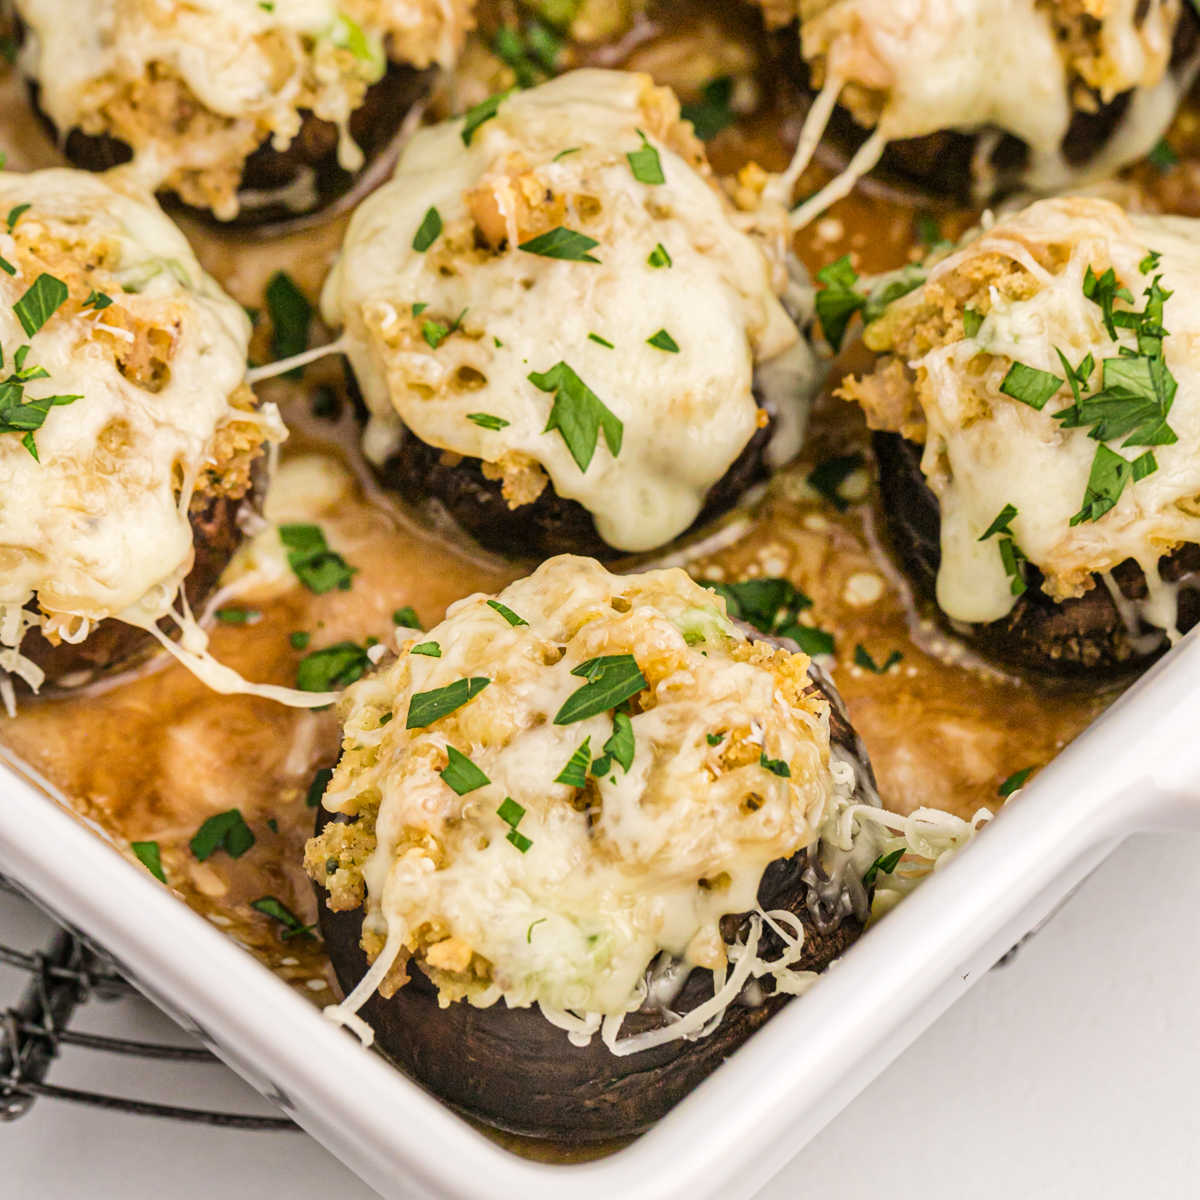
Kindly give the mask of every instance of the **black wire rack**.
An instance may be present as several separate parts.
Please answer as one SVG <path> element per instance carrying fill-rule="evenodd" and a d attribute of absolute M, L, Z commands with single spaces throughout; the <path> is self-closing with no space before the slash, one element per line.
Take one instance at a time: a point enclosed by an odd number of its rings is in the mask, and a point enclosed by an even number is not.
<path fill-rule="evenodd" d="M 40 951 L 26 952 L 0 944 L 0 964 L 20 971 L 28 977 L 14 1005 L 3 1010 L 0 1020 L 0 1121 L 14 1121 L 27 1114 L 40 1097 L 71 1102 L 126 1114 L 181 1120 L 197 1124 L 250 1131 L 291 1131 L 299 1128 L 287 1117 L 248 1115 L 181 1106 L 54 1085 L 46 1079 L 63 1050 L 84 1051 L 182 1064 L 223 1066 L 218 1058 L 202 1046 L 179 1046 L 79 1032 L 69 1026 L 82 1007 L 94 1001 L 127 1001 L 139 995 L 104 953 L 65 929 L 58 929 Z M 23 894 L 0 877 L 0 890 L 19 895 Z"/>

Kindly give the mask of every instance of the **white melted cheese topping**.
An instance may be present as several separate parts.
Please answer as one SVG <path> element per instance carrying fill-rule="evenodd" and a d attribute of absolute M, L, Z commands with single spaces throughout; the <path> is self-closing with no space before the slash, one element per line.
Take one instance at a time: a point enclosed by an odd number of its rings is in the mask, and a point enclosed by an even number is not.
<path fill-rule="evenodd" d="M 363 870 L 367 891 L 365 929 L 386 940 L 391 951 L 416 951 L 448 1001 L 463 997 L 477 1004 L 540 1005 L 547 1011 L 618 1015 L 639 1004 L 643 974 L 659 952 L 722 972 L 727 950 L 717 925 L 722 915 L 752 910 L 766 865 L 815 841 L 823 816 L 853 788 L 853 770 L 831 769 L 828 704 L 808 694 L 807 656 L 750 644 L 725 615 L 723 601 L 676 569 L 614 577 L 593 560 L 563 556 L 505 589 L 498 599 L 527 623 L 513 626 L 478 594 L 454 604 L 442 624 L 406 644 L 396 662 L 351 687 L 343 700 L 344 754 L 324 797 L 327 809 L 350 812 L 378 803 L 377 847 Z M 633 654 L 648 683 L 631 720 L 636 749 L 628 772 L 617 762 L 584 791 L 554 781 L 586 737 L 595 757 L 614 731 L 611 711 L 559 726 L 553 717 L 585 681 L 571 671 L 596 655 Z M 492 680 L 473 700 L 427 728 L 404 728 L 412 696 L 474 676 Z M 470 757 L 491 782 L 460 797 L 441 777 L 449 744 Z M 517 830 L 532 843 L 524 854 L 510 842 L 498 809 L 507 796 L 524 808 Z M 463 983 L 463 971 L 481 958 L 489 965 L 481 981 Z M 435 642 L 441 657 L 412 654 L 412 645 Z M 789 777 L 763 766 L 762 756 L 788 764 Z M 391 963 L 382 955 L 376 977 Z"/>
<path fill-rule="evenodd" d="M 887 142 L 950 130 L 972 133 L 990 128 L 1017 136 L 1031 148 L 1025 179 L 1036 190 L 1053 192 L 1082 177 L 1062 156 L 1062 144 L 1079 104 L 1074 94 L 1081 85 L 1107 103 L 1123 92 L 1135 93 L 1116 132 L 1084 170 L 1086 177 L 1100 177 L 1146 153 L 1165 130 L 1186 87 L 1186 78 L 1169 72 L 1173 35 L 1182 13 L 1182 0 L 1098 0 L 1088 6 L 1088 17 L 1056 13 L 1051 0 L 798 0 L 803 54 L 810 63 L 820 63 L 825 80 L 823 96 L 814 107 L 825 121 L 837 95 L 853 84 L 847 102 L 861 123 L 875 125 L 875 133 L 846 174 L 857 177 L 875 165 Z M 849 190 L 852 179 L 822 193 L 822 205 Z M 1069 31 L 1073 20 L 1089 32 L 1079 45 Z M 816 210 L 811 201 L 800 209 L 806 218 Z M 814 140 L 802 142 L 806 163 Z M 793 183 L 798 171 L 795 163 L 787 178 Z"/>
<path fill-rule="evenodd" d="M 391 183 L 370 196 L 357 211 L 322 300 L 327 320 L 346 327 L 346 348 L 374 419 L 368 448 L 376 458 L 386 453 L 404 424 L 426 443 L 493 464 L 531 464 L 546 472 L 558 494 L 585 505 L 607 543 L 629 552 L 659 547 L 689 526 L 707 495 L 752 436 L 760 419 L 752 388 L 756 363 L 808 353 L 777 297 L 786 288 L 782 208 L 773 241 L 744 233 L 732 207 L 707 176 L 700 147 L 696 166 L 671 147 L 679 109 L 673 97 L 640 74 L 579 70 L 507 99 L 464 147 L 461 120 L 420 131 L 408 144 Z M 562 360 L 624 425 L 620 453 L 614 457 L 603 436 L 586 471 L 580 469 L 560 432 L 545 430 L 553 398 L 528 380 L 530 372 L 546 373 Z M 559 224 L 593 238 L 595 263 L 557 260 L 517 249 L 518 244 Z M 640 129 L 657 152 L 665 183 L 640 183 L 626 156 L 641 146 Z M 429 208 L 437 208 L 446 230 L 427 252 L 414 251 L 413 239 Z M 421 335 L 422 323 L 432 318 L 453 330 L 435 350 Z M 482 411 L 509 423 L 499 430 L 485 429 L 467 417 Z M 647 343 L 663 329 L 680 348 L 672 354 Z M 661 243 L 672 265 L 655 268 L 647 260 Z M 496 249 L 479 249 L 479 220 Z"/>
<path fill-rule="evenodd" d="M 1076 197 L 1040 202 L 1002 221 L 932 270 L 928 286 L 956 274 L 971 275 L 971 265 L 987 254 L 1018 265 L 1034 278 L 1037 290 L 1029 299 L 1014 300 L 991 288 L 992 307 L 974 339 L 961 338 L 913 360 L 909 366 L 928 380 L 918 391 L 928 428 L 922 466 L 940 502 L 942 561 L 937 583 L 938 604 L 951 618 L 984 623 L 1007 615 L 1015 601 L 994 539 L 978 540 L 1006 503 L 1019 509 L 1011 529 L 1022 552 L 1046 574 L 1046 589 L 1056 598 L 1079 594 L 1091 584 L 1091 578 L 1132 557 L 1142 568 L 1152 592 L 1145 616 L 1171 631 L 1175 612 L 1156 568 L 1159 557 L 1181 543 L 1200 542 L 1200 236 L 1200 222 L 1189 218 L 1130 215 L 1106 200 Z M 1130 331 L 1118 328 L 1119 342 L 1110 341 L 1099 306 L 1082 293 L 1087 267 L 1100 276 L 1110 265 L 1141 308 L 1150 277 L 1138 268 L 1151 249 L 1162 256 L 1154 271 L 1173 294 L 1165 304 L 1163 353 L 1179 387 L 1168 420 L 1179 441 L 1152 448 L 1159 469 L 1126 487 L 1115 507 L 1098 520 L 1069 525 L 1081 507 L 1097 445 L 1085 428 L 1065 428 L 1052 415 L 1072 402 L 1066 385 L 1040 411 L 999 393 L 1000 384 L 1013 361 L 1064 377 L 1056 347 L 1074 366 L 1090 353 L 1098 363 L 1137 343 Z M 1060 246 L 1065 260 L 1055 271 L 1044 268 L 1029 251 Z M 1122 448 L 1119 438 L 1108 446 L 1130 460 L 1146 447 Z M 920 304 L 919 291 L 898 305 Z"/>
<path fill-rule="evenodd" d="M 0 225 L 0 256 L 16 266 L 16 274 L 0 273 L 0 338 L 7 373 L 19 348 L 28 343 L 26 366 L 40 366 L 48 375 L 25 383 L 25 398 L 79 394 L 73 405 L 51 408 L 35 437 L 40 463 L 25 449 L 19 433 L 0 434 L 0 611 L 10 619 L 0 638 L 8 648 L 19 643 L 18 615 L 35 595 L 46 620 L 52 616 L 62 636 L 114 615 L 137 625 L 149 625 L 168 612 L 195 556 L 187 508 L 204 469 L 220 467 L 213 449 L 224 428 L 232 424 L 259 428 L 261 439 L 281 439 L 284 432 L 272 405 L 255 412 L 231 406 L 231 398 L 243 385 L 250 329 L 246 314 L 202 269 L 183 235 L 149 197 L 117 189 L 100 177 L 58 168 L 27 175 L 0 172 L 0 212 L 29 204 L 11 232 Z M 21 242 L 33 245 L 40 256 L 57 256 L 72 295 L 32 338 L 27 337 L 12 306 L 34 282 L 22 264 Z M 168 346 L 169 379 L 151 393 L 121 373 L 113 350 L 133 340 L 124 319 L 157 329 Z M 128 291 L 113 291 L 111 308 L 79 311 L 90 289 L 68 268 L 73 257 L 102 265 Z"/>

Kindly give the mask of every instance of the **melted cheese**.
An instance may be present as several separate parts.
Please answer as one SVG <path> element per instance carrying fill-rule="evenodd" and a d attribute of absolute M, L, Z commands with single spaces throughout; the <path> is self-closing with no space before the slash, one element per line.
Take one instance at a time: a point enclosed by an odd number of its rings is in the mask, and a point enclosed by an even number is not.
<path fill-rule="evenodd" d="M 937 584 L 938 605 L 951 617 L 976 623 L 1005 617 L 1015 601 L 994 539 L 978 540 L 1006 503 L 1018 507 L 1012 530 L 1019 548 L 1046 575 L 1045 590 L 1056 599 L 1082 594 L 1100 574 L 1131 558 L 1141 565 L 1152 592 L 1146 616 L 1169 630 L 1174 626 L 1174 604 L 1161 602 L 1167 586 L 1158 578 L 1157 559 L 1179 544 L 1200 542 L 1200 287 L 1200 222 L 1188 218 L 1130 215 L 1106 200 L 1077 197 L 1040 202 L 997 224 L 934 268 L 923 288 L 898 302 L 867 336 L 876 347 L 886 346 L 897 326 L 946 295 L 963 297 L 974 287 L 988 287 L 987 315 L 974 339 L 964 337 L 960 316 L 952 317 L 950 337 L 908 360 L 925 429 L 922 467 L 940 502 L 942 561 Z M 1066 385 L 1040 411 L 1001 394 L 998 388 L 1013 361 L 1063 377 L 1056 347 L 1075 365 L 1090 353 L 1097 363 L 1137 344 L 1130 331 L 1121 329 L 1115 345 L 1104 327 L 1101 308 L 1082 294 L 1087 267 L 1099 275 L 1110 266 L 1141 307 L 1149 279 L 1138 266 L 1150 250 L 1159 251 L 1163 286 L 1173 292 L 1164 309 L 1164 357 L 1179 386 L 1168 420 L 1179 441 L 1152 448 L 1159 470 L 1125 488 L 1116 506 L 1097 521 L 1070 526 L 1070 518 L 1080 510 L 1097 445 L 1086 428 L 1066 429 L 1052 415 L 1071 402 Z M 868 409 L 873 424 L 915 434 L 911 421 Z M 1131 460 L 1146 447 L 1124 448 L 1118 438 L 1109 447 Z"/>
<path fill-rule="evenodd" d="M 229 167 L 235 185 L 242 158 L 269 135 L 277 149 L 285 149 L 299 129 L 304 109 L 341 129 L 340 161 L 350 171 L 361 165 L 362 156 L 348 136 L 348 122 L 369 84 L 383 76 L 388 57 L 422 66 L 451 64 L 471 23 L 472 0 L 283 0 L 268 6 L 253 0 L 101 0 L 82 7 L 76 0 L 19 0 L 16 8 L 29 34 L 20 59 L 23 71 L 38 84 L 40 105 L 63 134 L 77 126 L 89 133 L 108 133 L 134 145 L 140 169 L 150 184 L 175 183 L 181 169 L 201 173 Z M 222 217 L 236 214 L 236 201 L 231 196 L 219 202 Z M 191 110 L 197 103 L 212 118 L 208 122 Z"/>
<path fill-rule="evenodd" d="M 148 196 L 119 189 L 99 177 L 68 170 L 49 170 L 29 175 L 0 174 L 0 211 L 29 204 L 11 231 L 0 227 L 0 255 L 16 267 L 15 275 L 0 274 L 0 340 L 8 370 L 19 347 L 28 344 L 26 367 L 39 366 L 48 374 L 25 384 L 25 398 L 79 394 L 73 405 L 51 408 L 35 437 L 40 463 L 24 448 L 19 433 L 0 434 L 0 601 L 0 640 L 9 652 L 3 668 L 16 670 L 22 624 L 39 620 L 47 633 L 80 641 L 91 624 L 112 616 L 146 627 L 168 613 L 195 557 L 188 508 L 201 477 L 225 469 L 228 449 L 254 456 L 263 440 L 285 435 L 273 405 L 253 411 L 243 382 L 250 330 L 246 314 L 202 269 L 183 235 Z M 69 285 L 70 297 L 32 338 L 27 338 L 12 307 L 43 269 Z M 143 347 L 159 363 L 152 381 L 121 355 L 132 346 Z M 100 312 L 80 309 L 93 287 L 110 295 L 114 304 Z M 24 608 L 36 597 L 37 617 Z"/>
<path fill-rule="evenodd" d="M 1110 144 L 1083 170 L 1086 177 L 1098 177 L 1146 153 L 1166 129 L 1187 83 L 1168 71 L 1174 31 L 1182 15 L 1182 0 L 1098 0 L 1083 6 L 1035 0 L 799 0 L 803 55 L 825 79 L 820 127 L 839 94 L 861 124 L 875 127 L 868 161 L 856 163 L 855 177 L 875 164 L 887 141 L 925 136 L 944 129 L 972 133 L 991 128 L 1016 136 L 1031 149 L 1025 180 L 1038 191 L 1056 190 L 1082 178 L 1063 158 L 1062 146 L 1075 112 L 1133 90 L 1135 97 Z M 847 187 L 843 185 L 801 208 L 805 221 Z M 792 183 L 816 142 L 811 135 L 788 178 Z"/>
<path fill-rule="evenodd" d="M 721 916 L 753 909 L 765 866 L 810 844 L 836 796 L 853 790 L 853 771 L 831 763 L 827 703 L 808 694 L 807 657 L 750 643 L 725 615 L 724 602 L 674 568 L 618 578 L 588 559 L 560 557 L 500 593 L 500 600 L 528 623 L 512 626 L 478 594 L 456 603 L 439 626 L 406 642 L 396 662 L 350 688 L 343 702 L 344 753 L 324 798 L 332 812 L 374 812 L 376 847 L 363 868 L 367 897 L 364 930 L 382 959 L 416 953 L 446 1000 L 543 1006 L 548 1012 L 619 1015 L 641 1002 L 645 970 L 660 952 L 724 973 L 727 951 L 718 926 Z M 649 685 L 631 716 L 636 749 L 629 771 L 617 764 L 582 791 L 554 781 L 583 740 L 597 757 L 614 729 L 611 711 L 562 726 L 553 717 L 584 681 L 571 671 L 596 655 L 633 653 Z M 473 700 L 427 728 L 405 729 L 411 697 L 473 675 L 492 680 Z M 449 745 L 468 755 L 491 782 L 460 797 L 441 777 Z M 497 809 L 507 796 L 524 808 L 518 831 L 533 843 L 524 854 L 510 843 Z M 310 869 L 323 881 L 327 851 L 319 838 L 309 848 Z M 414 644 L 433 641 L 442 651 L 438 658 L 411 654 Z M 378 963 L 363 988 L 373 990 L 389 969 Z M 762 766 L 762 756 L 787 763 L 788 777 Z"/>
<path fill-rule="evenodd" d="M 346 347 L 374 422 L 366 443 L 376 458 L 386 455 L 405 425 L 425 442 L 492 465 L 514 507 L 535 497 L 548 475 L 557 493 L 585 505 L 607 543 L 630 552 L 658 547 L 689 527 L 715 484 L 747 443 L 761 421 L 753 390 L 756 365 L 793 351 L 790 379 L 805 377 L 794 361 L 807 355 L 777 296 L 785 290 L 783 210 L 755 217 L 773 232 L 759 239 L 741 230 L 738 215 L 709 177 L 701 146 L 678 121 L 678 103 L 643 75 L 581 70 L 507 99 L 464 147 L 461 120 L 417 132 L 404 152 L 393 180 L 358 208 L 322 300 L 327 320 L 346 329 Z M 562 360 L 623 423 L 623 441 L 615 457 L 602 436 L 588 468 L 581 471 L 560 432 L 545 430 L 553 398 L 527 379 L 531 372 L 547 372 Z M 595 239 L 594 263 L 556 260 L 515 248 L 560 224 Z M 641 146 L 640 129 L 659 155 L 665 183 L 639 183 L 626 156 Z M 424 254 L 413 249 L 414 236 L 431 206 L 439 212 L 445 231 Z M 421 332 L 431 319 L 453 331 L 434 349 Z M 485 429 L 468 418 L 479 411 L 509 422 L 500 430 Z M 665 329 L 680 350 L 672 354 L 647 343 Z M 646 261 L 660 243 L 673 265 L 656 269 Z M 786 395 L 782 407 L 799 404 L 797 395 Z"/>

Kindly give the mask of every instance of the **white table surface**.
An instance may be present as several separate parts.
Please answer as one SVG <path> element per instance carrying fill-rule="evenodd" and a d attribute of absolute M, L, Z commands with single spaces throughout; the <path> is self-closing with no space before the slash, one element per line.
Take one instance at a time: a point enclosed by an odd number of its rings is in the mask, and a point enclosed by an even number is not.
<path fill-rule="evenodd" d="M 1200 955 L 1196 912 L 1200 910 L 1200 836 L 1138 837 L 1121 848 L 1009 965 L 988 975 L 875 1082 L 760 1195 L 766 1200 L 800 1196 L 855 1200 L 884 1196 L 930 1200 L 1097 1200 L 1177 1198 L 1200 1195 Z M 375 1194 L 304 1134 L 228 1132 L 103 1113 L 53 1101 L 40 1101 L 29 1115 L 0 1129 L 1 1196 L 22 1200 L 244 1200 L 277 1195 L 296 1200 L 370 1200 Z M 220 1066 L 139 1066 L 74 1049 L 52 1071 L 54 1083 L 152 1093 L 157 1099 L 250 1112 L 269 1111 L 250 1090 Z M 163 1040 L 180 1039 L 173 1025 L 145 1003 L 91 1004 L 80 1028 Z M 44 920 L 16 901 L 0 895 L 0 941 L 28 950 L 40 945 L 49 931 Z M 18 975 L 0 967 L 0 1006 L 15 1001 Z"/>

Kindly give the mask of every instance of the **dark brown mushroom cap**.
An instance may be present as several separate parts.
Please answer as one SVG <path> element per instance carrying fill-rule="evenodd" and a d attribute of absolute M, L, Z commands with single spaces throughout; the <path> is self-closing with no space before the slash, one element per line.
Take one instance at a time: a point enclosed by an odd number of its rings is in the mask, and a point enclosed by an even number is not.
<path fill-rule="evenodd" d="M 1055 602 L 1041 589 L 1039 574 L 1031 564 L 1027 569 L 1028 588 L 1007 616 L 990 624 L 953 625 L 984 652 L 1002 664 L 1050 674 L 1092 678 L 1106 683 L 1113 675 L 1146 666 L 1167 647 L 1166 635 L 1147 625 L 1129 631 L 1107 587 L 1098 577 L 1093 587 L 1081 597 Z M 920 469 L 922 448 L 894 433 L 875 433 L 873 440 L 878 464 L 883 513 L 893 549 L 920 596 L 933 601 L 940 558 L 940 508 Z M 1187 544 L 1158 562 L 1163 579 L 1176 582 L 1200 569 L 1200 546 Z M 1135 561 L 1127 560 L 1111 572 L 1125 597 L 1133 601 L 1146 597 L 1146 579 Z M 1184 632 L 1200 621 L 1200 591 L 1182 586 L 1179 592 L 1178 627 Z"/>
<path fill-rule="evenodd" d="M 387 1000 L 374 993 L 359 1012 L 375 1032 L 375 1045 L 393 1063 L 451 1105 L 477 1120 L 515 1133 L 582 1143 L 633 1136 L 661 1118 L 786 1003 L 789 996 L 765 994 L 757 1004 L 734 1002 L 711 1035 L 692 1041 L 677 1041 L 622 1057 L 611 1054 L 597 1033 L 586 1047 L 576 1047 L 535 1008 L 507 1008 L 502 1002 L 481 1010 L 461 1001 L 439 1009 L 435 987 L 413 962 L 408 965 L 412 979 Z M 820 971 L 846 950 L 863 931 L 869 896 L 856 878 L 843 889 L 828 879 L 813 853 L 806 851 L 769 865 L 759 886 L 758 903 L 765 910 L 784 908 L 798 916 L 805 929 L 805 952 L 796 969 Z M 319 925 L 339 983 L 348 994 L 369 969 L 360 945 L 362 910 L 335 912 L 326 907 L 324 890 L 318 887 Z M 841 702 L 822 672 L 814 671 L 814 686 L 832 701 L 831 737 L 838 753 L 852 759 L 859 771 L 861 799 L 870 803 L 875 785 L 863 747 L 846 720 Z M 675 1012 L 686 1013 L 713 996 L 710 973 L 693 972 L 671 1005 Z M 625 1017 L 622 1038 L 662 1026 L 661 1012 L 638 1011 Z M 758 948 L 763 957 L 774 958 L 785 948 L 776 934 L 764 926 Z M 727 941 L 747 931 L 748 914 L 725 916 L 721 929 Z M 317 813 L 317 835 L 333 817 L 322 809 Z"/>
<path fill-rule="evenodd" d="M 26 632 L 20 650 L 46 673 L 45 689 L 78 687 L 134 665 L 152 651 L 157 644 L 148 632 L 111 617 L 98 623 L 83 641 L 74 645 L 64 642 L 52 646 L 35 627 Z M 216 589 L 220 576 L 244 538 L 243 524 L 247 517 L 258 512 L 265 489 L 265 459 L 259 458 L 253 467 L 251 488 L 241 497 L 197 494 L 189 513 L 195 552 L 194 563 L 182 586 L 192 611 L 199 612 Z M 165 632 L 172 632 L 166 622 L 161 623 Z"/>

